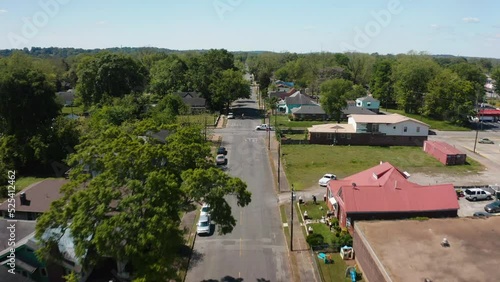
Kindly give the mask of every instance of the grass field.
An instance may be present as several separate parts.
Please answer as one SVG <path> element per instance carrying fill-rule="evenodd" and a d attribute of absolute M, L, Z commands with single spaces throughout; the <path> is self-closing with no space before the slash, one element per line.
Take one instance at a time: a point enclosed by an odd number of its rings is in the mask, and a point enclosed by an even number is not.
<path fill-rule="evenodd" d="M 213 126 L 216 120 L 217 116 L 218 115 L 210 114 L 199 114 L 195 115 L 182 115 L 178 116 L 178 121 L 182 123 L 190 123 L 197 124 L 203 126 L 204 126 L 206 121 L 207 126 Z"/>
<path fill-rule="evenodd" d="M 483 170 L 483 166 L 471 159 L 468 159 L 468 164 L 460 166 L 446 166 L 424 152 L 421 147 L 406 147 L 398 146 L 392 147 L 358 146 L 336 146 L 314 145 L 282 145 L 283 159 L 283 163 L 289 183 L 294 184 L 295 190 L 301 190 L 316 185 L 321 176 L 326 173 L 332 173 L 336 174 L 338 178 L 343 178 L 374 166 L 378 165 L 380 161 L 386 161 L 399 168 L 410 173 L 414 173 L 419 172 L 431 174 L 451 174 L 476 173 Z"/>
<path fill-rule="evenodd" d="M 408 114 L 401 110 L 388 109 L 387 112 L 393 113 L 397 113 L 417 120 L 421 121 L 429 125 L 431 129 L 445 131 L 470 131 L 471 129 L 469 128 L 456 125 L 450 123 L 446 121 L 435 120 L 430 118 L 426 117 L 416 114 Z"/>

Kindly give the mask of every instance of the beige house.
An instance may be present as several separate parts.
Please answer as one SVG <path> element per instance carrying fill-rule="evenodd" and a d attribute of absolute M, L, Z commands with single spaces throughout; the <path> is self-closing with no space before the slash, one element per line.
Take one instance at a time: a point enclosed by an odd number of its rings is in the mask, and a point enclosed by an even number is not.
<path fill-rule="evenodd" d="M 414 119 L 398 114 L 392 114 L 388 115 L 349 115 L 347 124 L 329 124 L 315 125 L 309 128 L 308 127 L 310 144 L 347 145 L 367 145 L 390 146 L 394 145 L 415 146 L 422 146 L 423 142 L 427 139 L 429 129 L 429 125 Z"/>

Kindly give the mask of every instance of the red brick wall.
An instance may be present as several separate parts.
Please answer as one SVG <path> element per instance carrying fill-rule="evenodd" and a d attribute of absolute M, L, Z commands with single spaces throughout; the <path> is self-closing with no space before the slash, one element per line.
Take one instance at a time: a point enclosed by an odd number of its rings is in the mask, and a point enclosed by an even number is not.
<path fill-rule="evenodd" d="M 353 239 L 353 246 L 357 263 L 359 264 L 363 272 L 362 274 L 364 279 L 370 282 L 382 282 L 386 281 L 380 270 L 378 266 L 373 259 L 367 247 L 362 240 L 358 232 L 357 228 L 355 228 Z"/>

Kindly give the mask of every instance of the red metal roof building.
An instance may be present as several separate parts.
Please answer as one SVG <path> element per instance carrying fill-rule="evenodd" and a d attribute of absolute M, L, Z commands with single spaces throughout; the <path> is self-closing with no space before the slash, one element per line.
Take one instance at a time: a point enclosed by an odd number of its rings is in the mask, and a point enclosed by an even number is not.
<path fill-rule="evenodd" d="M 456 193 L 452 184 L 444 184 L 424 186 L 408 181 L 408 174 L 399 170 L 386 161 L 379 165 L 340 180 L 331 180 L 327 187 L 328 206 L 337 218 L 342 227 L 349 227 L 357 220 L 386 219 L 397 219 L 419 217 L 456 217 L 459 206 Z"/>
<path fill-rule="evenodd" d="M 461 165 L 465 164 L 466 160 L 466 154 L 460 151 L 453 146 L 445 142 L 437 141 L 424 141 L 423 149 L 425 152 L 439 160 L 439 161 L 445 165 Z"/>

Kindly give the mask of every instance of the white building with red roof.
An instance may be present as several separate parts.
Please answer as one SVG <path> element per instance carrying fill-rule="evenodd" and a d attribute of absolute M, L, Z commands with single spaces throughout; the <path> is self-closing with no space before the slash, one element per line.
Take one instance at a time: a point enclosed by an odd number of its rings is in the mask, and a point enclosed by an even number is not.
<path fill-rule="evenodd" d="M 399 219 L 419 217 L 427 217 L 431 218 L 442 217 L 456 217 L 459 207 L 457 196 L 452 184 L 443 184 L 424 186 L 408 181 L 409 174 L 398 169 L 389 163 L 386 162 L 340 180 L 331 180 L 327 186 L 327 201 L 330 209 L 338 219 L 341 227 L 350 227 L 355 220 L 392 219 Z"/>

